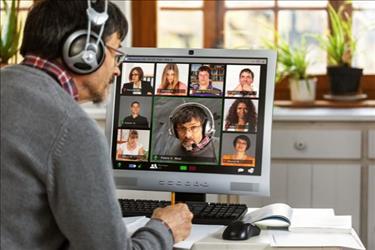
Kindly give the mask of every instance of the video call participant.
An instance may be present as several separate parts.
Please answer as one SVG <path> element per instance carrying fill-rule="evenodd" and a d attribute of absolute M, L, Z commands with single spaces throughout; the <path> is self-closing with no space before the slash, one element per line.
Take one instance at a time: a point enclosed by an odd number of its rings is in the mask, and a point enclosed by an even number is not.
<path fill-rule="evenodd" d="M 122 94 L 127 95 L 152 95 L 153 90 L 151 85 L 150 82 L 144 81 L 142 80 L 144 76 L 144 73 L 141 67 L 135 67 L 133 68 L 132 68 L 129 74 L 129 83 L 125 83 L 122 88 Z"/>
<path fill-rule="evenodd" d="M 129 130 L 129 133 L 127 141 L 119 146 L 117 153 L 119 159 L 134 160 L 147 160 L 145 155 L 145 151 L 143 146 L 142 144 L 138 142 L 138 132 L 135 130 Z"/>
<path fill-rule="evenodd" d="M 228 91 L 228 96 L 245 97 L 257 96 L 256 95 L 256 91 L 254 91 L 253 85 L 254 73 L 248 68 L 244 68 L 246 69 L 242 69 L 239 75 L 239 79 L 240 83 L 237 85 L 233 91 Z"/>
<path fill-rule="evenodd" d="M 255 166 L 255 158 L 251 156 L 249 156 L 246 152 L 250 147 L 251 146 L 251 142 L 249 138 L 244 135 L 240 135 L 235 137 L 233 141 L 233 145 L 235 152 L 235 154 L 224 154 L 222 158 L 222 165 L 229 166 L 243 166 L 248 167 Z"/>
<path fill-rule="evenodd" d="M 160 95 L 186 95 L 187 93 L 187 86 L 179 80 L 179 70 L 177 65 L 175 64 L 167 64 L 164 69 L 162 74 L 161 81 L 161 82 L 158 89 L 157 90 L 157 94 Z"/>
<path fill-rule="evenodd" d="M 256 109 L 251 99 L 244 98 L 242 99 L 236 99 L 230 107 L 227 116 L 226 115 L 224 130 L 227 131 L 235 131 L 252 132 L 256 132 L 257 116 Z"/>
<path fill-rule="evenodd" d="M 200 157 L 205 158 L 210 162 L 217 162 L 217 159 L 219 147 L 219 139 L 213 136 L 215 131 L 214 126 L 214 120 L 211 111 L 205 106 L 198 103 L 190 102 L 179 105 L 170 115 L 169 130 L 170 135 L 174 136 L 178 139 L 174 144 L 170 146 L 170 150 L 167 154 L 171 156 L 192 157 Z"/>
<path fill-rule="evenodd" d="M 128 116 L 123 119 L 121 126 L 121 128 L 149 128 L 148 122 L 147 118 L 140 115 L 141 107 L 140 103 L 137 101 L 135 101 L 131 103 L 130 107 L 131 115 Z"/>
<path fill-rule="evenodd" d="M 44 0 L 35 2 L 26 19 L 22 43 L 20 52 L 24 59 L 23 63 L 1 68 L 1 105 L 6 111 L 1 113 L 1 211 L 0 215 L 1 227 L 1 249 L 101 249 L 172 249 L 174 243 L 186 238 L 190 232 L 192 215 L 186 205 L 182 204 L 155 210 L 150 221 L 131 236 L 125 227 L 117 198 L 108 144 L 106 139 L 94 120 L 88 116 L 79 104 L 87 101 L 99 102 L 105 99 L 112 76 L 120 74 L 119 64 L 121 56 L 118 49 L 128 30 L 127 22 L 120 9 L 112 3 L 108 3 L 108 18 L 104 25 L 91 25 L 91 33 L 100 34 L 100 28 L 105 27 L 102 35 L 90 37 L 89 44 L 102 39 L 92 61 L 84 61 L 81 56 L 77 57 L 78 66 L 73 58 L 63 56 L 63 46 L 74 55 L 84 54 L 88 28 L 88 15 L 93 16 L 92 11 L 88 12 L 88 1 L 78 1 Z M 98 0 L 90 6 L 101 14 L 105 5 L 103 0 Z"/>
<path fill-rule="evenodd" d="M 198 70 L 198 83 L 194 84 L 191 85 L 190 95 L 195 96 L 221 96 L 222 94 L 221 90 L 217 88 L 213 87 L 211 79 L 211 72 L 210 67 L 206 66 L 207 65 L 202 65 Z"/>

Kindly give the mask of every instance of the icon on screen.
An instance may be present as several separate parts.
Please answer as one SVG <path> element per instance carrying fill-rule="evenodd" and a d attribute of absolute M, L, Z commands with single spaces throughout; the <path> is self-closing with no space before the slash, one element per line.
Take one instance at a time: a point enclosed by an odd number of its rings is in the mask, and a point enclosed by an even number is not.
<path fill-rule="evenodd" d="M 244 169 L 242 168 L 240 168 L 236 171 L 239 173 L 244 172 Z"/>
<path fill-rule="evenodd" d="M 138 166 L 135 164 L 129 164 L 128 167 L 131 168 L 136 168 Z"/>
<path fill-rule="evenodd" d="M 187 171 L 188 167 L 185 165 L 181 165 L 180 167 L 180 171 Z"/>
<path fill-rule="evenodd" d="M 250 168 L 249 170 L 248 168 L 248 173 L 252 173 L 250 174 L 254 173 L 254 168 Z"/>

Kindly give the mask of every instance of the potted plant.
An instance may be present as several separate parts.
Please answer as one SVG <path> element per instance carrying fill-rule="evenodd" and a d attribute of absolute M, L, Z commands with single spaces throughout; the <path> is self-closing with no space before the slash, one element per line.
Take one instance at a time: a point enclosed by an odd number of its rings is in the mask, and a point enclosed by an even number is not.
<path fill-rule="evenodd" d="M 357 40 L 354 37 L 352 31 L 352 19 L 348 17 L 347 13 L 345 11 L 345 5 L 342 5 L 337 12 L 331 5 L 328 5 L 328 13 L 331 26 L 331 30 L 328 34 L 315 36 L 323 49 L 327 51 L 328 57 L 327 73 L 330 80 L 331 95 L 335 96 L 346 95 L 354 95 L 358 94 L 360 85 L 360 80 L 364 69 L 351 67 L 352 61 L 352 57 L 356 49 Z"/>
<path fill-rule="evenodd" d="M 4 20 L 1 24 L 0 29 L 1 38 L 0 36 L 0 66 L 7 65 L 10 58 L 17 54 L 21 30 L 21 23 L 18 19 L 17 13 L 17 9 L 19 6 L 19 0 L 12 0 L 10 4 L 8 0 L 1 0 L 4 7 L 4 12 L 1 14 L 4 15 Z"/>
<path fill-rule="evenodd" d="M 284 78 L 288 78 L 291 96 L 291 101 L 297 103 L 310 103 L 314 102 L 316 94 L 316 78 L 313 77 L 307 74 L 307 69 L 310 64 L 308 57 L 309 50 L 306 44 L 306 40 L 302 38 L 301 43 L 293 47 L 290 46 L 287 41 L 281 38 L 279 34 L 277 34 L 277 38 L 278 38 L 276 43 L 272 43 L 265 41 L 266 47 L 277 51 L 277 68 L 276 81 L 278 82 L 284 79 Z"/>

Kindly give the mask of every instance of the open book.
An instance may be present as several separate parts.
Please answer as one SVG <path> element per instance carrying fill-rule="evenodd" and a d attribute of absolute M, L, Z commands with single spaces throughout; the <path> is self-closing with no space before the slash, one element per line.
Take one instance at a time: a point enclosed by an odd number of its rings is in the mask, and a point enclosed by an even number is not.
<path fill-rule="evenodd" d="M 336 216 L 333 209 L 303 209 L 303 213 L 301 213 L 301 209 L 292 209 L 289 205 L 281 203 L 275 203 L 255 210 L 247 214 L 243 219 L 243 221 L 255 224 L 262 227 L 283 227 L 288 228 L 289 231 L 298 232 L 320 232 L 327 233 L 331 232 L 350 233 L 352 228 L 351 220 L 351 216 Z"/>

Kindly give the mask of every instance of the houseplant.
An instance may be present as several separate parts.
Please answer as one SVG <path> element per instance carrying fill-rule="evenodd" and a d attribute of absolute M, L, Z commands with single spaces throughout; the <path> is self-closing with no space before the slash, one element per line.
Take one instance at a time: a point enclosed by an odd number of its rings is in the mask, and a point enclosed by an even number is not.
<path fill-rule="evenodd" d="M 311 76 L 307 74 L 307 69 L 310 64 L 310 61 L 308 57 L 309 50 L 306 44 L 306 40 L 302 37 L 301 43 L 292 47 L 288 42 L 281 38 L 280 34 L 276 34 L 277 36 L 277 43 L 272 43 L 268 41 L 264 41 L 266 47 L 277 51 L 277 68 L 276 81 L 278 82 L 284 79 L 284 78 L 288 78 L 291 96 L 291 101 L 297 103 L 310 103 L 315 100 L 316 92 L 316 79 Z"/>
<path fill-rule="evenodd" d="M 1 38 L 0 36 L 0 65 L 7 65 L 10 58 L 17 54 L 18 50 L 19 41 L 21 32 L 21 23 L 18 18 L 17 13 L 17 9 L 19 6 L 19 0 L 12 0 L 9 5 L 9 1 L 1 0 L 4 7 L 4 12 L 1 14 L 4 15 L 4 20 L 1 24 L 0 29 Z"/>
<path fill-rule="evenodd" d="M 357 41 L 352 32 L 352 19 L 347 14 L 345 10 L 345 5 L 342 5 L 337 11 L 330 5 L 328 5 L 328 12 L 331 29 L 328 34 L 320 35 L 315 36 L 323 49 L 327 51 L 328 57 L 327 73 L 330 80 L 330 84 L 331 94 L 335 96 L 339 95 L 354 95 L 358 94 L 363 69 L 359 68 L 351 67 L 353 54 L 355 53 Z"/>

